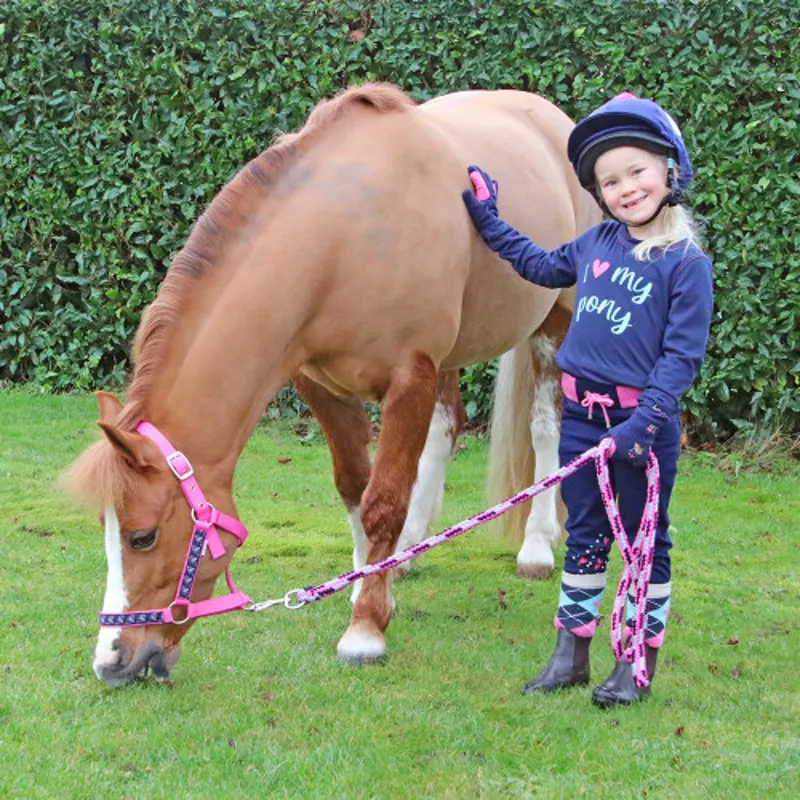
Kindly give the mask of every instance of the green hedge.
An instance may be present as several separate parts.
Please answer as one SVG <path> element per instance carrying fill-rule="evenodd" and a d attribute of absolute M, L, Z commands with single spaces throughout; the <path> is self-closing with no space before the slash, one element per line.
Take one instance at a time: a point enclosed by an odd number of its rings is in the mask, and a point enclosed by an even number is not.
<path fill-rule="evenodd" d="M 705 239 L 716 268 L 717 306 L 708 360 L 685 404 L 708 432 L 720 435 L 759 422 L 797 432 L 800 418 L 800 258 L 798 252 L 800 118 L 800 22 L 797 2 L 554 0 L 543 2 L 361 2 L 342 0 L 220 0 L 212 5 L 190 0 L 84 0 L 79 4 L 45 0 L 5 0 L 0 23 L 0 379 L 57 390 L 121 384 L 128 369 L 128 345 L 141 314 L 201 209 L 240 166 L 267 146 L 276 131 L 297 128 L 317 101 L 356 82 L 390 80 L 421 99 L 466 88 L 518 88 L 541 93 L 576 118 L 625 88 L 662 102 L 682 124 L 697 170 L 692 204 L 705 223 Z M 491 370 L 469 370 L 467 385 L 475 417 L 485 416 Z"/>

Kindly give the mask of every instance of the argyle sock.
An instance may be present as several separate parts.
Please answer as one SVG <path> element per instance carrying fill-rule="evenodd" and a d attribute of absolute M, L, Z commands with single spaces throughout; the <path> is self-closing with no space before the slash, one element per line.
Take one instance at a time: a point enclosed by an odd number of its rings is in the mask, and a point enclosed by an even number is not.
<path fill-rule="evenodd" d="M 664 642 L 667 620 L 671 602 L 671 582 L 664 584 L 651 584 L 648 589 L 645 626 L 645 643 L 654 648 L 660 648 Z M 627 602 L 627 618 L 626 637 L 631 634 L 636 611 L 634 604 L 634 598 L 628 593 Z"/>
<path fill-rule="evenodd" d="M 563 573 L 558 608 L 554 621 L 555 628 L 565 628 L 575 635 L 582 637 L 591 637 L 595 632 L 600 606 L 606 585 L 606 573 L 584 574 L 578 575 Z"/>

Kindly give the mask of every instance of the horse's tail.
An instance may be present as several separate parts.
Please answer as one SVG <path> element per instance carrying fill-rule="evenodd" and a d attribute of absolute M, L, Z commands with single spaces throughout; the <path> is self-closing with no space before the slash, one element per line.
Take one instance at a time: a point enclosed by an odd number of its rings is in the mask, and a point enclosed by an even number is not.
<path fill-rule="evenodd" d="M 488 505 L 494 505 L 533 483 L 535 468 L 535 457 L 531 442 L 531 413 L 533 406 L 535 388 L 532 367 L 531 339 L 527 338 L 500 358 L 495 385 L 491 423 L 489 460 L 486 491 Z M 530 500 L 506 512 L 493 526 L 494 531 L 521 541 L 524 536 L 525 523 L 530 512 Z"/>
<path fill-rule="evenodd" d="M 558 469 L 558 414 L 561 374 L 555 362 L 555 354 L 564 338 L 571 318 L 572 290 L 564 290 L 539 329 L 501 357 L 496 380 L 492 415 L 487 489 L 488 501 L 493 505 L 528 487 Z M 529 501 L 519 505 L 502 515 L 496 529 L 508 536 L 520 540 L 525 539 L 525 529 L 531 509 Z M 558 506 L 551 519 L 546 514 L 534 522 L 540 526 L 559 525 L 555 517 L 564 511 Z M 541 463 L 538 477 L 534 443 L 539 452 Z M 542 504 L 543 497 L 535 501 Z"/>

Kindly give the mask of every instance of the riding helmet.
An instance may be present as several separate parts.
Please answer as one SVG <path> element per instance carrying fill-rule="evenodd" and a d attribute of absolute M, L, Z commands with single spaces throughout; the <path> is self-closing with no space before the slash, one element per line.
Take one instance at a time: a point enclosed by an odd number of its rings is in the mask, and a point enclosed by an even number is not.
<path fill-rule="evenodd" d="M 667 201 L 672 206 L 683 201 L 685 191 L 694 176 L 688 153 L 680 129 L 671 116 L 652 100 L 640 98 L 629 92 L 623 92 L 595 110 L 575 126 L 568 140 L 568 156 L 582 186 L 597 197 L 594 172 L 595 162 L 605 151 L 620 146 L 635 146 L 673 159 L 677 164 L 677 177 L 671 169 L 668 181 L 670 192 Z"/>

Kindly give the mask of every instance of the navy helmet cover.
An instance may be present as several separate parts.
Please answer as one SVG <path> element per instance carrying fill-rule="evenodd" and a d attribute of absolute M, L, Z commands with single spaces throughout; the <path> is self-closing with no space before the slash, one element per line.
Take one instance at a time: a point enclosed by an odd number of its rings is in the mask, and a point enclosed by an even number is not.
<path fill-rule="evenodd" d="M 568 142 L 568 156 L 582 186 L 594 193 L 594 166 L 599 155 L 614 147 L 631 145 L 675 158 L 678 167 L 677 188 L 684 193 L 693 176 L 691 162 L 680 129 L 671 116 L 653 100 L 640 98 L 629 92 L 623 92 L 598 108 L 577 124 L 570 134 Z"/>

